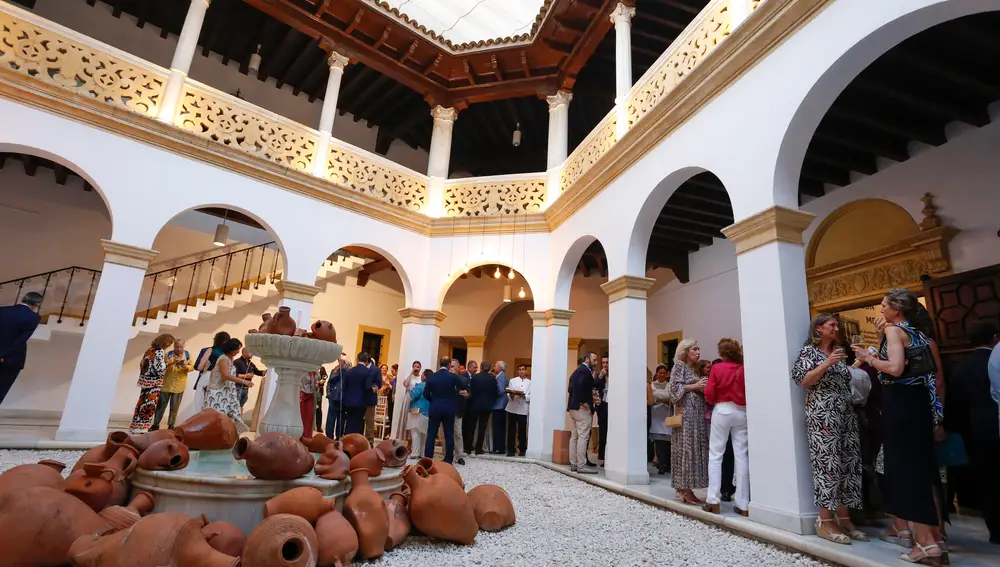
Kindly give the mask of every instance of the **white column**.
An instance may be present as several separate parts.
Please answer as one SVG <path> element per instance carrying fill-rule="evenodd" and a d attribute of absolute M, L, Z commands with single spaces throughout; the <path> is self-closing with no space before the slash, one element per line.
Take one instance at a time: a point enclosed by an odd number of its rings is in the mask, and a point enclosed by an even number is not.
<path fill-rule="evenodd" d="M 328 55 L 329 73 L 322 109 L 319 127 L 320 136 L 318 141 L 313 163 L 313 175 L 325 179 L 327 167 L 327 159 L 334 120 L 336 115 L 338 98 L 344 71 L 349 62 L 349 58 L 332 50 Z"/>
<path fill-rule="evenodd" d="M 632 87 L 632 69 L 631 46 L 631 20 L 635 13 L 635 8 L 619 2 L 610 17 L 616 31 L 616 131 L 617 139 L 621 139 L 628 130 L 628 95 Z"/>
<path fill-rule="evenodd" d="M 292 318 L 296 320 L 298 328 L 307 328 L 310 324 L 310 320 L 314 297 L 323 290 L 317 286 L 280 280 L 275 284 L 280 294 L 279 306 L 286 306 L 290 308 Z M 264 382 L 261 387 L 267 388 L 261 409 L 258 413 L 259 416 L 265 416 L 276 392 L 278 382 L 276 373 L 270 368 L 266 374 Z"/>
<path fill-rule="evenodd" d="M 105 256 L 105 260 L 90 316 L 77 359 L 65 405 L 56 435 L 56 440 L 99 442 L 106 440 L 109 419 L 118 383 L 118 371 L 124 358 L 127 345 L 131 337 L 131 330 L 148 263 L 159 253 L 148 249 L 102 240 Z"/>
<path fill-rule="evenodd" d="M 466 346 L 467 348 L 466 361 L 474 361 L 481 363 L 483 359 L 484 355 L 485 336 L 465 336 Z"/>
<path fill-rule="evenodd" d="M 752 520 L 797 534 L 811 533 L 816 515 L 804 414 L 804 391 L 790 380 L 791 369 L 806 336 L 809 319 L 802 232 L 814 218 L 812 214 L 781 207 L 773 207 L 723 230 L 725 236 L 736 244 L 745 363 L 752 501 L 749 512 Z"/>
<path fill-rule="evenodd" d="M 439 105 L 432 108 L 431 114 L 434 120 L 428 162 L 428 170 L 427 174 L 429 178 L 427 212 L 428 215 L 435 218 L 444 216 L 444 183 L 448 176 L 454 123 L 457 118 L 457 110 L 453 108 L 446 108 Z"/>
<path fill-rule="evenodd" d="M 546 97 L 549 107 L 548 147 L 547 160 L 546 207 L 556 200 L 561 192 L 561 172 L 568 155 L 568 130 L 569 104 L 572 99 L 572 93 L 565 91 L 560 91 L 555 95 Z"/>
<path fill-rule="evenodd" d="M 564 428 L 567 402 L 567 381 L 569 371 L 566 365 L 569 321 L 574 312 L 570 310 L 551 309 L 546 311 L 529 311 L 533 324 L 532 359 L 532 384 L 529 417 L 527 457 L 551 462 L 553 447 L 553 432 Z"/>
<path fill-rule="evenodd" d="M 191 0 L 171 64 L 169 77 L 163 95 L 159 109 L 157 119 L 164 122 L 172 123 L 175 115 L 176 109 L 181 97 L 185 81 L 189 73 L 201 31 L 204 17 L 211 0 Z"/>
<path fill-rule="evenodd" d="M 402 385 L 403 380 L 411 373 L 413 361 L 420 361 L 423 369 L 437 369 L 437 354 L 441 323 L 445 318 L 445 314 L 440 311 L 405 308 L 399 310 L 403 320 L 398 361 L 399 367 L 390 434 L 391 438 L 402 439 L 404 434 L 400 427 L 404 413 L 408 411 L 409 403 L 408 393 Z"/>
<path fill-rule="evenodd" d="M 607 479 L 624 484 L 648 484 L 645 381 L 646 375 L 646 293 L 656 281 L 652 279 L 625 275 L 603 284 L 602 288 L 609 297 L 609 375 L 613 377 L 614 385 L 608 389 L 609 419 L 608 436 L 611 441 L 607 444 L 605 468 Z"/>

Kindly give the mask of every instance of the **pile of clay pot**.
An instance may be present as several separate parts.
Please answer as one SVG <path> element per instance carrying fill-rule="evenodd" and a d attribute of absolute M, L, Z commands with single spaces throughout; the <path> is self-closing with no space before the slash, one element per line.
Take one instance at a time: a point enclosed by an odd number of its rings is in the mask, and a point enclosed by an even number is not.
<path fill-rule="evenodd" d="M 373 449 L 362 435 L 351 434 L 335 442 L 322 435 L 300 440 L 282 433 L 266 433 L 254 439 L 239 438 L 232 420 L 216 410 L 206 408 L 174 429 L 135 435 L 117 432 L 81 457 L 67 479 L 62 477 L 64 463 L 48 461 L 14 467 L 0 476 L 0 564 L 6 567 L 153 567 L 286 567 L 341 566 L 357 560 L 377 558 L 401 543 L 412 532 L 461 544 L 472 544 L 479 529 L 497 531 L 515 523 L 513 505 L 507 493 L 497 485 L 479 485 L 466 494 L 462 478 L 452 465 L 425 458 L 403 469 L 404 487 L 384 501 L 369 483 L 369 478 L 380 476 L 384 467 L 403 467 L 410 452 L 398 440 L 385 440 Z M 189 451 L 231 450 L 256 479 L 290 481 L 312 472 L 323 479 L 343 481 L 350 476 L 350 491 L 340 512 L 316 487 L 293 488 L 265 502 L 263 520 L 247 538 L 235 525 L 177 513 L 149 513 L 156 507 L 153 495 L 139 491 L 126 506 L 132 473 L 138 468 L 154 471 L 180 470 L 189 464 Z"/>
<path fill-rule="evenodd" d="M 248 335 L 257 333 L 304 337 L 331 342 L 336 342 L 336 331 L 331 322 L 325 321 L 317 321 L 311 325 L 309 330 L 298 329 L 296 321 L 292 318 L 290 307 L 281 306 L 276 314 L 262 313 L 262 323 L 258 329 L 251 329 L 247 331 Z"/>

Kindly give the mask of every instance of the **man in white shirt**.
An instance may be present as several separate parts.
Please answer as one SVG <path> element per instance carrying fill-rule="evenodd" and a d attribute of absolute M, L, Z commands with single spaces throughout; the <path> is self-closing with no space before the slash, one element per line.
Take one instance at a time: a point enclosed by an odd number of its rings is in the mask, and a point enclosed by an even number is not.
<path fill-rule="evenodd" d="M 529 410 L 531 381 L 527 374 L 526 366 L 522 364 L 517 367 L 517 376 L 510 381 L 506 388 L 508 401 L 506 409 L 507 415 L 507 435 L 506 456 L 515 456 L 515 439 L 518 448 L 517 456 L 525 456 L 527 440 L 526 432 L 527 426 L 527 417 Z"/>

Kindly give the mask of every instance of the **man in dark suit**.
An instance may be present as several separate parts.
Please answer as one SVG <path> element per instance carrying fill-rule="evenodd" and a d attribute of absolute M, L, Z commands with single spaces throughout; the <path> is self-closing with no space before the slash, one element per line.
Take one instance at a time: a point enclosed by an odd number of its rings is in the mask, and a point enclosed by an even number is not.
<path fill-rule="evenodd" d="M 28 292 L 23 297 L 20 303 L 14 306 L 0 307 L 0 405 L 2 403 L 17 377 L 25 365 L 27 352 L 27 342 L 39 324 L 40 319 L 39 310 L 44 296 L 36 292 Z"/>
<path fill-rule="evenodd" d="M 492 365 L 488 362 L 482 361 L 482 372 L 472 377 L 472 381 L 470 397 L 470 405 L 475 433 L 475 451 L 477 455 L 483 454 L 483 444 L 487 431 L 487 424 L 497 399 L 497 380 L 490 372 Z"/>
<path fill-rule="evenodd" d="M 382 385 L 382 380 L 380 368 L 374 359 L 370 359 L 368 366 L 369 376 L 365 386 L 365 391 L 364 395 L 366 407 L 364 421 L 365 436 L 368 440 L 370 445 L 374 447 L 376 445 L 375 438 L 375 418 L 376 408 L 378 401 L 378 391 Z"/>
<path fill-rule="evenodd" d="M 472 407 L 471 392 L 472 379 L 478 372 L 479 368 L 476 361 L 468 361 L 464 375 L 460 371 L 460 375 L 469 388 L 470 396 L 467 400 L 467 405 L 462 427 L 463 449 L 466 454 L 472 453 L 474 449 L 474 440 L 476 424 L 476 414 Z"/>
<path fill-rule="evenodd" d="M 426 383 L 423 395 L 430 403 L 428 414 L 428 435 L 424 449 L 424 456 L 433 458 L 436 437 L 439 426 L 443 426 L 444 430 L 445 455 L 443 460 L 448 463 L 453 463 L 454 447 L 454 427 L 461 388 L 459 378 L 451 368 L 453 360 L 444 356 L 440 361 L 439 370 L 430 376 Z M 457 361 L 455 361 L 453 370 L 457 370 Z"/>
<path fill-rule="evenodd" d="M 572 422 L 569 455 L 572 472 L 592 474 L 598 472 L 593 468 L 588 466 L 588 449 L 592 420 L 591 406 L 593 402 L 594 388 L 594 382 L 593 369 L 598 362 L 597 355 L 592 352 L 581 358 L 580 364 L 570 377 L 568 391 L 568 409 Z"/>
<path fill-rule="evenodd" d="M 367 353 L 358 353 L 356 365 L 343 373 L 343 408 L 346 414 L 346 426 L 345 433 L 355 433 L 364 434 L 364 422 L 366 407 L 366 389 L 370 388 L 371 378 L 371 371 L 368 366 L 369 358 Z"/>
<path fill-rule="evenodd" d="M 465 448 L 466 442 L 464 436 L 464 423 L 468 409 L 469 396 L 459 396 L 457 412 L 454 425 L 455 450 L 456 456 L 456 463 L 460 465 L 466 465 L 464 457 L 468 452 Z M 471 378 L 467 368 L 465 372 L 460 371 L 462 366 L 455 367 L 458 362 L 455 358 L 450 363 L 450 370 L 456 373 L 459 379 L 459 387 L 466 392 L 470 392 Z"/>

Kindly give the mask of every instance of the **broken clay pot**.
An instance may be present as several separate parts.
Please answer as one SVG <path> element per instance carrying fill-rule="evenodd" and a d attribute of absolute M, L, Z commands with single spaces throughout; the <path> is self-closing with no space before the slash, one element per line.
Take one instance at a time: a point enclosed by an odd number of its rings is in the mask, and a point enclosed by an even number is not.
<path fill-rule="evenodd" d="M 315 529 L 319 544 L 319 552 L 318 565 L 322 567 L 348 565 L 352 563 L 357 554 L 359 547 L 358 536 L 350 522 L 338 511 L 332 510 L 320 516 L 316 522 Z"/>
<path fill-rule="evenodd" d="M 441 474 L 455 481 L 464 491 L 464 481 L 461 476 L 453 465 L 442 461 L 434 460 L 428 457 L 423 457 L 417 461 L 416 466 L 422 467 L 431 475 Z"/>
<path fill-rule="evenodd" d="M 246 537 L 238 527 L 228 522 L 220 521 L 217 522 L 207 523 L 201 529 L 202 534 L 210 546 L 217 551 L 233 557 L 241 557 L 246 543 Z"/>
<path fill-rule="evenodd" d="M 513 504 L 509 496 L 503 488 L 494 484 L 480 484 L 468 492 L 468 497 L 473 509 L 477 523 L 482 530 L 494 532 L 515 524 L 515 513 Z"/>
<path fill-rule="evenodd" d="M 409 449 L 403 441 L 396 439 L 384 439 L 376 448 L 380 451 L 384 458 L 384 466 L 394 468 L 402 467 L 405 463 L 410 453 Z"/>
<path fill-rule="evenodd" d="M 342 480 L 348 477 L 350 469 L 350 459 L 347 454 L 337 448 L 337 444 L 330 444 L 317 460 L 314 470 L 316 475 L 326 480 Z"/>
<path fill-rule="evenodd" d="M 419 466 L 407 466 L 403 473 L 404 481 L 411 489 L 409 509 L 412 525 L 425 535 L 465 545 L 473 544 L 478 531 L 478 527 L 472 507 L 464 490 L 448 476 L 441 474 L 428 474 L 424 468 Z"/>
<path fill-rule="evenodd" d="M 0 494 L 0 547 L 3 565 L 50 567 L 59 566 L 69 563 L 69 550 L 75 540 L 83 535 L 109 533 L 113 527 L 79 499 L 65 492 L 46 487 L 34 487 Z"/>
<path fill-rule="evenodd" d="M 245 460 L 247 468 L 254 477 L 264 480 L 293 480 L 301 477 L 313 469 L 314 461 L 313 456 L 300 441 L 286 434 L 278 432 L 270 432 L 259 436 L 253 440 L 245 437 L 240 439 L 233 448 L 233 456 L 238 460 Z"/>
<path fill-rule="evenodd" d="M 61 474 L 66 465 L 58 461 L 50 460 L 43 460 L 33 464 L 27 464 L 15 466 L 0 475 L 0 492 L 22 490 L 37 486 L 43 486 L 63 491 L 65 481 Z"/>
<path fill-rule="evenodd" d="M 173 439 L 164 439 L 153 444 L 139 456 L 138 465 L 141 469 L 157 471 L 170 471 L 183 469 L 188 465 L 190 457 L 189 450 L 185 444 Z"/>
<path fill-rule="evenodd" d="M 191 450 L 229 450 L 235 445 L 239 438 L 235 423 L 226 415 L 213 408 L 207 408 L 195 414 L 180 424 L 173 430 L 181 436 L 181 441 Z"/>
<path fill-rule="evenodd" d="M 288 514 L 279 514 L 267 518 L 255 528 L 247 539 L 242 558 L 242 567 L 311 567 L 317 564 L 318 546 L 317 536 L 313 527 L 303 518 Z"/>
<path fill-rule="evenodd" d="M 340 450 L 348 454 L 348 456 L 352 458 L 371 448 L 371 445 L 363 435 L 355 433 L 351 433 L 343 436 L 338 440 Z"/>

